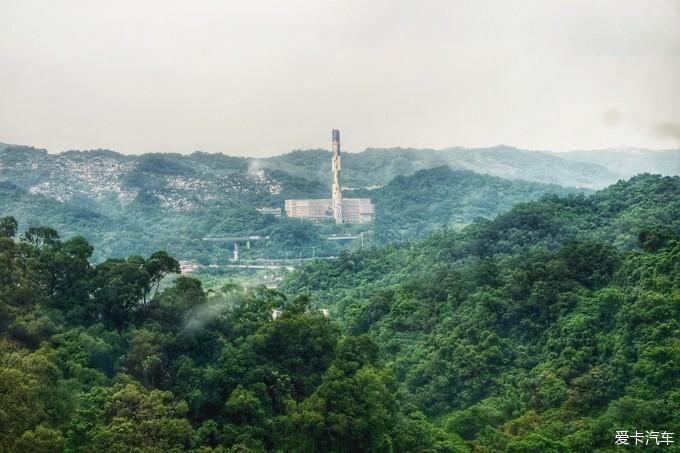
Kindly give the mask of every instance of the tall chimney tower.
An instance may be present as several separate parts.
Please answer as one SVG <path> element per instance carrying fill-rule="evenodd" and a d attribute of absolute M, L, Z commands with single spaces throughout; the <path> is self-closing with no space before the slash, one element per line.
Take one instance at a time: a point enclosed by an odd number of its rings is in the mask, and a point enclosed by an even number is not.
<path fill-rule="evenodd" d="M 339 130 L 333 128 L 332 133 L 332 192 L 331 196 L 332 200 L 333 214 L 336 224 L 340 224 L 343 223 L 342 197 L 340 181 L 341 162 L 340 151 L 340 135 Z"/>

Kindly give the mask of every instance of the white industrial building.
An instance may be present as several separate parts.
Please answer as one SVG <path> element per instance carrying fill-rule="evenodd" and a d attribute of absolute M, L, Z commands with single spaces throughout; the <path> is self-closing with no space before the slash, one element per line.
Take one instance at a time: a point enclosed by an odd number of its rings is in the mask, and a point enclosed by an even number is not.
<path fill-rule="evenodd" d="M 333 129 L 332 134 L 332 163 L 331 186 L 331 199 L 295 199 L 285 200 L 286 217 L 306 219 L 317 221 L 329 219 L 335 219 L 336 223 L 369 223 L 373 221 L 374 215 L 374 207 L 371 200 L 367 198 L 343 198 L 340 183 L 341 160 L 340 151 L 340 137 L 339 130 Z"/>

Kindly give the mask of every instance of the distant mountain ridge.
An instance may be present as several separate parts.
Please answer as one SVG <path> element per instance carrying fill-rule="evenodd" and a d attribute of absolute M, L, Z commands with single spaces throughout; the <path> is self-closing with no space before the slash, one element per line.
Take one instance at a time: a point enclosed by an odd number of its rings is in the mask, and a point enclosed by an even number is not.
<path fill-rule="evenodd" d="M 562 196 L 574 195 L 583 192 L 578 189 L 527 181 L 513 180 L 477 173 L 469 170 L 454 170 L 447 166 L 421 170 L 409 176 L 398 176 L 383 187 L 373 190 L 359 192 L 361 196 L 371 197 L 376 205 L 376 214 L 375 227 L 376 237 L 383 242 L 398 240 L 410 240 L 425 236 L 435 230 L 445 227 L 459 229 L 479 218 L 491 218 L 510 209 L 514 204 L 538 199 L 548 194 Z"/>
<path fill-rule="evenodd" d="M 168 204 L 179 207 L 192 204 L 190 198 L 216 195 L 192 186 L 188 179 L 196 179 L 221 190 L 238 190 L 239 182 L 230 181 L 238 175 L 253 184 L 268 184 L 271 191 L 282 182 L 273 177 L 298 179 L 294 185 L 308 186 L 304 181 L 318 184 L 310 193 L 303 193 L 311 188 L 306 186 L 300 196 L 318 196 L 328 190 L 330 170 L 330 152 L 322 149 L 300 150 L 268 158 L 251 158 L 199 152 L 186 155 L 157 153 L 137 155 L 125 155 L 109 150 L 69 151 L 55 155 L 31 147 L 0 144 L 0 179 L 6 179 L 30 190 L 60 199 L 74 192 L 91 190 L 88 180 L 120 196 L 123 202 L 136 195 L 146 176 L 152 176 L 155 188 L 177 189 L 184 188 L 189 199 L 168 199 Z M 569 152 L 529 151 L 503 145 L 487 148 L 466 148 L 454 147 L 440 150 L 403 148 L 376 149 L 370 147 L 361 153 L 344 153 L 342 178 L 345 189 L 384 186 L 397 176 L 410 175 L 420 170 L 443 166 L 505 178 L 592 189 L 598 189 L 641 173 L 680 175 L 680 150 L 652 150 L 636 148 L 625 148 Z M 39 186 L 48 183 L 48 187 Z"/>
<path fill-rule="evenodd" d="M 556 154 L 560 157 L 573 161 L 589 163 L 606 167 L 621 176 L 625 177 L 639 173 L 661 174 L 670 176 L 680 174 L 680 150 L 653 150 L 638 148 L 623 147 L 590 151 L 573 151 Z"/>
<path fill-rule="evenodd" d="M 300 151 L 268 159 L 252 159 L 197 152 L 190 155 L 166 154 L 123 155 L 109 150 L 76 151 L 54 154 L 32 148 L 11 146 L 0 149 L 0 179 L 6 190 L 0 190 L 0 215 L 15 215 L 24 229 L 40 219 L 67 235 L 79 230 L 94 244 L 103 256 L 121 256 L 164 249 L 183 259 L 203 259 L 210 262 L 223 261 L 229 257 L 232 244 L 206 241 L 202 238 L 258 235 L 272 238 L 248 253 L 266 257 L 308 254 L 337 254 L 342 246 L 323 239 L 325 235 L 343 232 L 358 232 L 352 226 L 316 225 L 283 218 L 278 221 L 257 211 L 261 207 L 283 207 L 285 198 L 319 198 L 328 196 L 329 153 L 322 150 Z M 373 198 L 379 219 L 361 230 L 379 242 L 412 240 L 443 226 L 459 228 L 479 217 L 490 218 L 511 208 L 513 204 L 539 198 L 547 194 L 567 195 L 583 190 L 529 181 L 505 179 L 447 165 L 437 152 L 431 157 L 423 151 L 394 151 L 371 150 L 358 154 L 347 153 L 343 162 L 345 194 Z M 497 158 L 496 168 L 510 165 Z M 552 161 L 554 157 L 547 155 L 542 158 Z"/>
<path fill-rule="evenodd" d="M 462 169 L 505 178 L 594 189 L 600 189 L 616 182 L 643 173 L 648 173 L 672 176 L 680 174 L 680 149 L 668 150 L 653 150 L 630 148 L 564 152 L 530 151 L 503 145 L 478 149 L 455 147 L 441 150 L 402 148 L 379 149 L 369 148 L 359 153 L 346 153 L 343 162 L 343 177 L 347 186 L 385 185 L 397 175 L 408 175 L 420 170 L 446 165 L 454 169 Z M 297 151 L 268 159 L 268 165 L 275 165 L 293 174 L 308 174 L 320 179 L 330 171 L 328 152 L 321 150 Z"/>

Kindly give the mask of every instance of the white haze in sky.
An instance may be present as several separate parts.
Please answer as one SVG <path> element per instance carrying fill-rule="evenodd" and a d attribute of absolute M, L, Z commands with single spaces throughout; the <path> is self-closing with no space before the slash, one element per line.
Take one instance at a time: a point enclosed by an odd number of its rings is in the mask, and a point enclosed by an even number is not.
<path fill-rule="evenodd" d="M 520 0 L 476 1 L 426 0 L 303 1 L 117 0 L 0 0 L 0 142 L 35 145 L 55 152 L 68 149 L 109 148 L 125 153 L 205 151 L 254 156 L 277 154 L 296 148 L 330 147 L 331 128 L 341 129 L 344 148 L 357 151 L 367 147 L 480 147 L 502 143 L 530 149 L 587 149 L 623 145 L 663 148 L 680 147 L 680 0 Z"/>

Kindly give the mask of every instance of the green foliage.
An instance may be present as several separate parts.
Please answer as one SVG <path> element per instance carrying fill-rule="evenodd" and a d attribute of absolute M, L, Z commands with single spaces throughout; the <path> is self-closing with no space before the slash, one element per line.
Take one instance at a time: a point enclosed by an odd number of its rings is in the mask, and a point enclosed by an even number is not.
<path fill-rule="evenodd" d="M 679 179 L 642 176 L 587 197 L 548 197 L 520 205 L 490 221 L 479 220 L 461 231 L 442 230 L 419 242 L 341 254 L 337 260 L 317 261 L 292 273 L 278 290 L 229 283 L 206 292 L 199 280 L 181 275 L 166 285 L 163 278 L 179 270 L 178 262 L 165 251 L 92 263 L 93 248 L 83 236 L 62 240 L 53 228 L 33 225 L 17 238 L 9 233 L 0 238 L 0 451 L 127 451 L 151 452 L 298 451 L 431 451 L 612 451 L 615 430 L 671 430 L 680 423 L 680 232 Z M 330 319 L 316 308 L 329 307 Z M 168 172 L 182 171 L 170 165 Z"/>
<path fill-rule="evenodd" d="M 17 235 L 18 223 L 14 217 L 9 216 L 7 217 L 0 218 L 0 237 L 12 238 Z"/>
<path fill-rule="evenodd" d="M 147 391 L 136 383 L 120 383 L 108 388 L 95 387 L 81 397 L 80 408 L 76 412 L 71 423 L 68 440 L 70 448 L 75 451 L 89 450 L 125 452 L 130 451 L 161 452 L 165 451 L 176 452 L 185 451 L 190 446 L 192 430 L 190 423 L 185 418 L 187 410 L 186 402 L 175 401 L 171 392 L 158 390 Z"/>
<path fill-rule="evenodd" d="M 42 453 L 59 453 L 63 451 L 65 442 L 61 432 L 57 430 L 51 429 L 40 425 L 33 431 L 25 431 L 15 443 L 12 450 L 14 452 L 21 453 L 25 452 Z"/>
<path fill-rule="evenodd" d="M 607 451 L 613 447 L 615 430 L 665 429 L 672 432 L 680 413 L 677 396 L 679 365 L 680 317 L 680 178 L 662 178 L 645 175 L 617 184 L 590 197 L 548 197 L 520 205 L 490 221 L 478 221 L 462 231 L 441 231 L 418 243 L 343 255 L 336 261 L 315 264 L 293 272 L 283 286 L 287 292 L 302 292 L 328 306 L 348 335 L 364 334 L 373 339 L 388 366 L 392 368 L 404 398 L 450 433 L 464 439 L 467 445 L 480 451 Z"/>
<path fill-rule="evenodd" d="M 520 181 L 514 172 L 500 171 L 507 179 L 474 173 L 463 168 L 489 173 L 491 167 L 477 162 L 461 162 L 462 154 L 455 151 L 389 150 L 370 150 L 344 159 L 343 182 L 346 197 L 367 196 L 376 203 L 377 222 L 373 225 L 336 225 L 332 222 L 313 224 L 262 214 L 256 210 L 263 207 L 284 207 L 284 200 L 291 198 L 325 198 L 329 196 L 330 155 L 322 150 L 296 152 L 268 159 L 249 159 L 197 152 L 187 156 L 175 154 L 147 154 L 140 156 L 125 156 L 105 150 L 49 155 L 34 149 L 11 147 L 0 151 L 0 163 L 5 181 L 0 181 L 0 202 L 4 215 L 12 215 L 25 227 L 46 224 L 58 229 L 64 238 L 80 233 L 96 246 L 94 261 L 151 253 L 162 248 L 180 259 L 197 261 L 203 264 L 223 264 L 230 256 L 231 241 L 205 238 L 263 236 L 271 239 L 257 241 L 251 249 L 241 248 L 242 258 L 336 256 L 346 247 L 356 247 L 360 244 L 324 240 L 325 235 L 362 232 L 375 244 L 420 238 L 444 225 L 460 229 L 478 217 L 489 218 L 510 208 L 514 203 L 532 200 L 549 193 L 562 195 L 581 191 L 544 183 Z M 518 165 L 529 168 L 539 154 L 504 148 L 486 151 L 492 161 L 503 160 L 502 168 Z M 533 181 L 546 171 L 537 171 L 525 180 Z M 555 155 L 542 158 L 560 161 Z"/>
<path fill-rule="evenodd" d="M 146 259 L 138 255 L 91 265 L 92 246 L 81 236 L 62 241 L 53 228 L 31 226 L 16 243 L 12 238 L 1 238 L 0 247 L 0 308 L 4 317 L 0 334 L 0 437 L 1 451 L 72 452 L 100 451 L 139 452 L 314 450 L 354 451 L 358 448 L 373 451 L 406 451 L 424 443 L 439 451 L 452 451 L 456 440 L 413 411 L 404 411 L 392 373 L 381 364 L 377 346 L 367 337 L 350 337 L 340 343 L 338 326 L 312 307 L 310 300 L 303 296 L 290 300 L 283 294 L 263 287 L 247 290 L 235 283 L 206 294 L 199 280 L 182 276 L 160 291 L 162 277 L 180 271 L 176 260 L 161 250 Z"/>
<path fill-rule="evenodd" d="M 479 174 L 464 170 L 454 170 L 446 166 L 420 171 L 411 176 L 398 176 L 381 188 L 364 193 L 366 196 L 372 198 L 376 206 L 375 235 L 382 242 L 393 240 L 410 240 L 421 237 L 443 226 L 459 229 L 478 218 L 491 218 L 497 214 L 507 210 L 514 204 L 538 198 L 548 193 L 560 195 L 575 194 L 576 190 L 558 186 L 511 180 Z"/>

